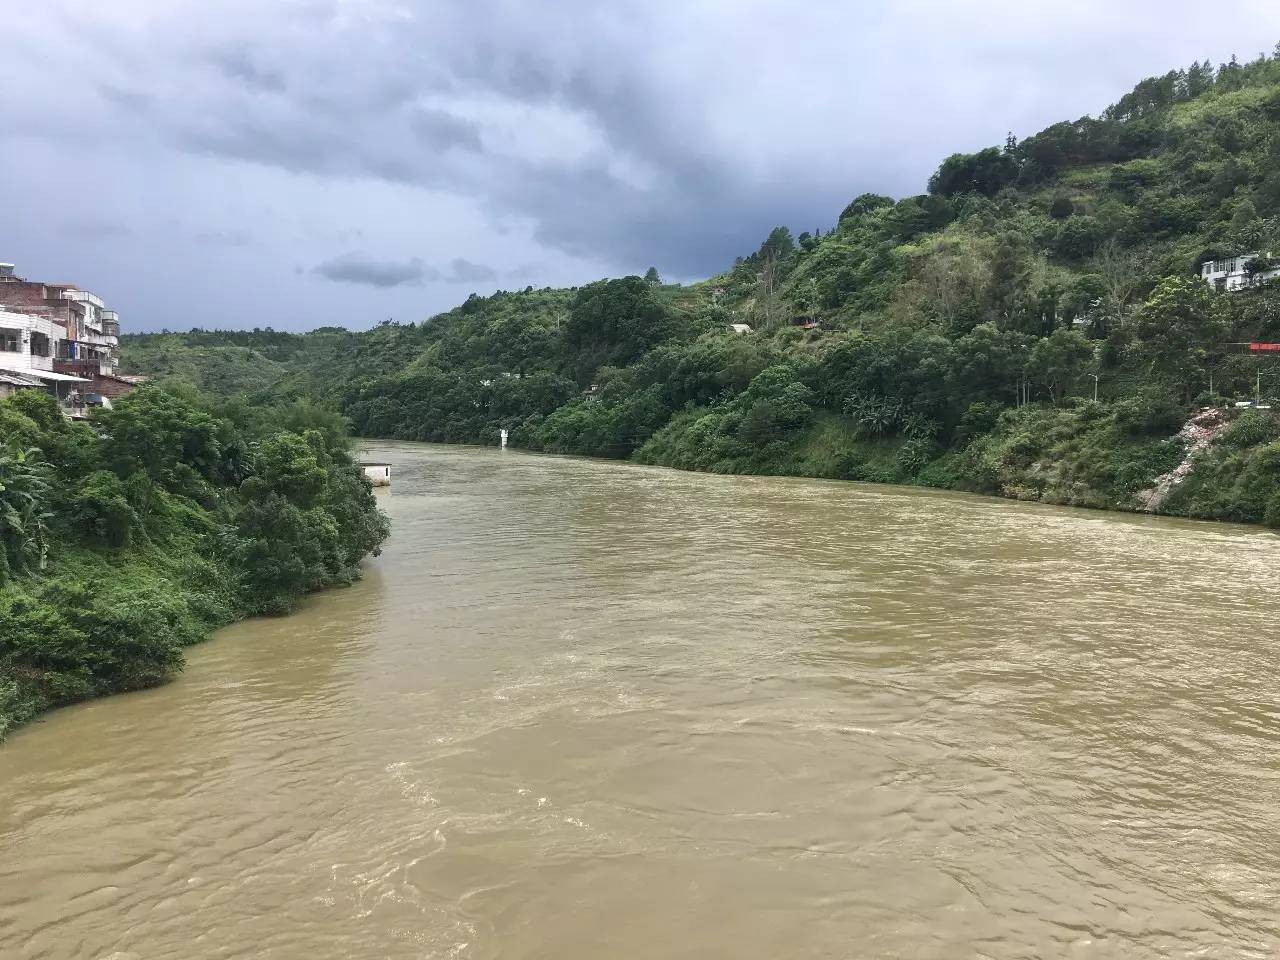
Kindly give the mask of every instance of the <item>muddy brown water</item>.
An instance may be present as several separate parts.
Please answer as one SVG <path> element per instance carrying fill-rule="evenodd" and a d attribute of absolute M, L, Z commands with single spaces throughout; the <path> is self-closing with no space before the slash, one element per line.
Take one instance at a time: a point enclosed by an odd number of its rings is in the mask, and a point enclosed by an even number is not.
<path fill-rule="evenodd" d="M 188 671 L 170 686 L 58 711 L 0 745 L 0 956 L 22 958 L 409 958 L 1276 957 L 1280 942 L 1280 537 L 1251 529 L 1065 510 L 933 492 L 787 479 L 729 478 L 487 450 L 390 443 L 369 451 L 394 463 L 394 486 L 384 498 L 395 535 L 359 585 L 312 597 L 294 617 L 239 624 L 190 652 Z"/>

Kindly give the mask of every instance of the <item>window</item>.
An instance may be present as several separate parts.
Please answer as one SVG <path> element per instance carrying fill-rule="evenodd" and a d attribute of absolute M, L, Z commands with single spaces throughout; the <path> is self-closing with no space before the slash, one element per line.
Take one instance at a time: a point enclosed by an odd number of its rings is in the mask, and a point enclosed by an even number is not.
<path fill-rule="evenodd" d="M 30 351 L 32 356 L 47 357 L 50 355 L 50 339 L 47 335 L 32 331 Z"/>
<path fill-rule="evenodd" d="M 0 328 L 0 351 L 17 353 L 21 351 L 21 340 L 20 331 L 14 329 Z"/>

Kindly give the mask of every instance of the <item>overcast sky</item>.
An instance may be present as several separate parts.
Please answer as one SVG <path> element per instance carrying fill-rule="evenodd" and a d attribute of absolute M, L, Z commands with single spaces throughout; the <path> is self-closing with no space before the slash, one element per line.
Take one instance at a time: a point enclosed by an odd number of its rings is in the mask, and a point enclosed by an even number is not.
<path fill-rule="evenodd" d="M 1280 40 L 1280 2 L 1244 0 L 1225 7 L 1173 0 L 797 2 L 793 0 L 525 0 L 0 0 L 4 40 L 0 72 L 7 103 L 0 129 L 0 256 L 34 279 L 76 282 L 104 296 L 129 330 L 270 326 L 291 329 L 425 319 L 477 291 L 578 283 L 656 266 L 668 280 L 706 277 L 755 248 L 772 225 L 827 229 L 847 201 L 859 193 L 918 194 L 940 158 L 1101 110 L 1143 77 L 1198 59 L 1251 59 Z"/>

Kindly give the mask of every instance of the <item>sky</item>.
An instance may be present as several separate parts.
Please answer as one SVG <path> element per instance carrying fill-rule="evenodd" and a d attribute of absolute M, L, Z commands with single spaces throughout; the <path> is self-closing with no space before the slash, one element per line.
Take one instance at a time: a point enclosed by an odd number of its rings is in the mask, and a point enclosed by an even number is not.
<path fill-rule="evenodd" d="M 1280 41 L 1280 2 L 1240 0 L 1226 14 L 1183 0 L 1032 0 L 847 2 L 776 0 L 494 0 L 0 0 L 5 45 L 0 74 L 8 106 L 0 126 L 0 257 L 27 278 L 80 284 L 120 311 L 124 329 L 367 327 L 385 320 L 422 321 L 479 291 L 579 284 L 656 267 L 667 281 L 686 281 L 714 274 L 757 247 L 772 226 L 828 229 L 848 201 L 862 192 L 915 195 L 942 158 L 1103 110 L 1142 78 L 1197 60 L 1251 59 Z"/>

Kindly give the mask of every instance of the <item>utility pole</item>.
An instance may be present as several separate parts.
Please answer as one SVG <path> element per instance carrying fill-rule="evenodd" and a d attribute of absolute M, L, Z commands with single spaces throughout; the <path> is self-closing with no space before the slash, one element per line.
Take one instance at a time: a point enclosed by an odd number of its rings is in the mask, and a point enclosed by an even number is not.
<path fill-rule="evenodd" d="M 1098 402 L 1099 375 L 1095 374 L 1088 374 L 1093 378 L 1095 382 L 1094 390 L 1093 395 L 1093 400 L 1095 403 Z"/>

